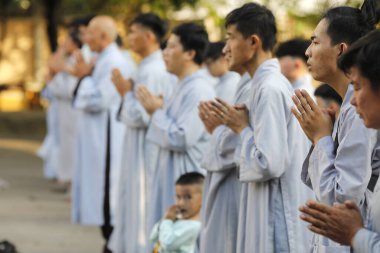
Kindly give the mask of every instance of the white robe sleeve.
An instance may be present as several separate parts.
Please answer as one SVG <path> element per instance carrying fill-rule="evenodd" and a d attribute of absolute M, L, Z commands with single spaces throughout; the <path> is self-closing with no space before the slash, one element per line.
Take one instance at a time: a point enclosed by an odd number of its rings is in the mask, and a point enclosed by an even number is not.
<path fill-rule="evenodd" d="M 376 253 L 380 252 L 380 234 L 370 231 L 366 229 L 360 229 L 356 234 L 353 241 L 353 252 L 356 253 Z"/>
<path fill-rule="evenodd" d="M 223 125 L 216 128 L 213 133 L 211 138 L 209 144 L 207 151 L 203 158 L 202 167 L 209 171 L 221 171 L 225 170 L 230 169 L 236 166 L 234 159 L 234 152 L 239 141 L 238 137 L 233 131 Z"/>
<path fill-rule="evenodd" d="M 184 245 L 188 244 L 189 240 L 195 237 L 198 233 L 200 229 L 200 225 L 194 222 L 187 222 L 182 226 L 174 226 L 174 222 L 170 220 L 165 219 L 160 223 L 159 228 L 159 238 L 160 246 L 166 251 L 175 251 L 180 249 Z"/>
<path fill-rule="evenodd" d="M 339 146 L 335 155 L 334 142 L 331 136 L 321 138 L 315 146 L 309 158 L 307 168 L 302 168 L 307 170 L 312 187 L 318 199 L 323 202 L 331 205 L 335 202 L 343 203 L 346 200 L 354 200 L 359 206 L 364 199 L 364 196 L 369 180 L 371 173 L 371 158 L 372 150 L 371 131 L 366 128 L 359 117 L 355 114 L 351 113 L 345 120 L 341 127 L 339 134 Z"/>
<path fill-rule="evenodd" d="M 246 127 L 240 134 L 241 140 L 241 146 L 239 177 L 240 181 L 245 182 L 261 182 L 280 177 L 284 172 L 286 166 L 288 153 L 287 119 L 289 112 L 287 105 L 285 95 L 281 90 L 267 86 L 262 91 L 259 95 L 258 102 L 253 101 L 249 108 L 254 108 L 255 113 L 250 115 L 250 126 Z"/>
<path fill-rule="evenodd" d="M 169 116 L 164 110 L 160 109 L 155 112 L 152 117 L 147 136 L 148 139 L 163 148 L 181 152 L 187 151 L 190 147 L 194 146 L 205 132 L 204 126 L 198 115 L 198 105 L 201 100 L 211 99 L 211 96 L 203 96 L 203 94 L 196 94 L 196 92 L 189 92 L 189 93 L 181 106 L 181 114 L 176 119 Z"/>
<path fill-rule="evenodd" d="M 147 113 L 145 109 L 137 99 L 133 91 L 131 91 L 126 94 L 125 94 L 123 102 L 122 107 L 118 116 L 119 120 L 120 120 L 125 123 L 130 127 L 138 128 L 142 128 L 147 127 L 149 122 L 150 118 L 149 114 Z"/>
<path fill-rule="evenodd" d="M 116 90 L 111 80 L 111 74 L 102 75 L 102 79 L 96 80 L 91 76 L 85 77 L 81 82 L 76 96 L 74 99 L 74 107 L 90 112 L 94 113 L 106 110 L 113 101 L 118 95 Z"/>
<path fill-rule="evenodd" d="M 52 94 L 59 99 L 70 100 L 72 99 L 75 86 L 77 84 L 78 80 L 76 77 L 71 75 L 67 73 L 59 72 L 61 73 L 57 73 L 51 82 L 49 82 L 48 87 Z"/>

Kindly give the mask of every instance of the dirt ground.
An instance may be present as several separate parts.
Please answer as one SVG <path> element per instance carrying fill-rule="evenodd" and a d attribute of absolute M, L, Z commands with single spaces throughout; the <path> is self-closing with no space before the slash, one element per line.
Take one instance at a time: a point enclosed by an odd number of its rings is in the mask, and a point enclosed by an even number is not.
<path fill-rule="evenodd" d="M 0 141 L 0 178 L 4 179 L 10 184 L 8 189 L 0 190 L 0 240 L 6 239 L 14 243 L 20 253 L 96 253 L 101 251 L 102 243 L 99 229 L 96 227 L 87 227 L 70 224 L 70 204 L 67 196 L 61 193 L 57 193 L 52 190 L 56 184 L 43 178 L 42 167 L 42 163 L 40 159 L 34 155 L 36 150 L 40 144 L 40 141 L 20 139 L 6 139 L 2 138 Z"/>

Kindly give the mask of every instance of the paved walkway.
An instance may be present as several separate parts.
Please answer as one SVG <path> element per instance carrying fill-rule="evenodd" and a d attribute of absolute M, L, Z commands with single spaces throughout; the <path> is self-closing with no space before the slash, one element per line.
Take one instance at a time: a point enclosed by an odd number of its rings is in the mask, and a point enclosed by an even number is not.
<path fill-rule="evenodd" d="M 99 229 L 96 227 L 86 227 L 70 224 L 70 204 L 65 195 L 53 192 L 54 183 L 43 179 L 42 174 L 42 163 L 34 154 L 40 143 L 35 142 L 18 140 L 8 140 L 0 139 L 0 178 L 4 179 L 10 183 L 9 189 L 0 190 L 0 240 L 6 239 L 14 243 L 17 247 L 20 253 L 97 253 L 101 251 L 102 242 Z"/>

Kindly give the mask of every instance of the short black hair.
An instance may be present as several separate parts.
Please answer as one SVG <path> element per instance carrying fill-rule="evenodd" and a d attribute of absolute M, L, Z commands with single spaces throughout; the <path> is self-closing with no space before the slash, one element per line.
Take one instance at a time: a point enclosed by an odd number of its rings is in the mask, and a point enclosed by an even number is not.
<path fill-rule="evenodd" d="M 338 62 L 338 67 L 347 74 L 351 67 L 357 67 L 362 75 L 370 81 L 371 86 L 374 91 L 380 90 L 380 30 L 374 30 L 363 37 L 351 45 L 347 51 L 343 55 L 339 57 Z"/>
<path fill-rule="evenodd" d="M 158 43 L 161 44 L 164 39 L 166 34 L 168 30 L 168 26 L 167 22 L 163 20 L 157 15 L 153 13 L 143 13 L 145 14 L 141 14 L 134 18 L 130 24 L 130 25 L 137 24 L 138 24 L 148 29 L 154 33 L 156 37 Z"/>
<path fill-rule="evenodd" d="M 223 51 L 224 46 L 225 48 L 225 43 L 223 42 L 212 42 L 214 43 L 210 43 L 207 51 L 206 56 L 205 58 L 214 61 L 218 59 L 223 56 L 224 56 Z"/>
<path fill-rule="evenodd" d="M 232 25 L 236 25 L 237 30 L 246 38 L 254 34 L 255 34 L 261 38 L 263 50 L 267 51 L 271 51 L 276 43 L 276 36 L 277 30 L 276 25 L 275 18 L 272 12 L 264 6 L 254 3 L 246 3 L 242 7 L 235 9 L 228 14 L 226 18 L 225 25 L 226 28 Z"/>
<path fill-rule="evenodd" d="M 79 32 L 77 31 L 72 31 L 68 33 L 70 34 L 69 35 L 71 39 L 78 48 L 81 48 L 82 46 L 82 42 L 80 38 Z"/>
<path fill-rule="evenodd" d="M 336 7 L 328 10 L 322 17 L 322 19 L 326 19 L 328 23 L 327 33 L 331 39 L 332 46 L 343 42 L 350 45 L 364 35 L 371 31 L 375 29 L 375 25 L 379 22 L 380 14 L 379 5 L 379 0 L 365 0 L 361 8 L 361 9 L 345 6 Z"/>
<path fill-rule="evenodd" d="M 204 182 L 204 176 L 201 174 L 197 172 L 192 172 L 184 174 L 177 179 L 176 184 L 177 185 L 200 185 L 202 186 Z"/>
<path fill-rule="evenodd" d="M 84 17 L 78 18 L 77 18 L 71 21 L 68 26 L 69 26 L 69 28 L 74 30 L 78 30 L 80 26 L 85 26 L 87 27 L 92 19 L 96 16 L 94 15 L 89 15 Z"/>
<path fill-rule="evenodd" d="M 280 43 L 278 47 L 275 54 L 277 58 L 282 58 L 280 57 L 288 56 L 300 58 L 306 63 L 308 58 L 305 54 L 305 53 L 311 42 L 310 40 L 307 40 L 299 38 L 296 38 Z"/>
<path fill-rule="evenodd" d="M 172 33 L 179 37 L 180 42 L 184 50 L 187 51 L 194 50 L 195 52 L 194 62 L 199 65 L 203 63 L 209 44 L 208 35 L 205 29 L 202 27 L 193 23 L 185 23 L 178 26 L 173 29 Z"/>
<path fill-rule="evenodd" d="M 324 83 L 322 84 L 314 90 L 314 96 L 323 98 L 324 99 L 328 100 L 332 100 L 341 105 L 343 101 L 341 96 L 331 87 L 327 84 Z"/>

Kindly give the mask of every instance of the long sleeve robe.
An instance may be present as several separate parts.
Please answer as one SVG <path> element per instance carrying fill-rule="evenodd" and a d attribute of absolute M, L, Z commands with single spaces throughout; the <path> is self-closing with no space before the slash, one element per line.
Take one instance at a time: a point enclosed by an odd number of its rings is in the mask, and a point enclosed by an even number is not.
<path fill-rule="evenodd" d="M 151 230 L 156 222 L 161 219 L 167 208 L 175 203 L 175 181 L 182 175 L 189 172 L 196 172 L 205 173 L 200 164 L 203 153 L 207 147 L 209 136 L 203 124 L 198 115 L 198 106 L 200 101 L 205 101 L 213 99 L 215 94 L 212 88 L 208 84 L 204 76 L 200 70 L 186 77 L 178 83 L 174 92 L 171 98 L 163 109 L 159 109 L 153 114 L 146 140 L 158 146 L 158 155 L 153 177 L 149 211 L 149 226 Z"/>
<path fill-rule="evenodd" d="M 358 231 L 354 238 L 353 243 L 353 253 L 376 253 L 380 252 L 380 183 L 377 184 L 373 193 L 373 196 L 369 203 L 368 225 L 366 229 L 362 229 Z"/>
<path fill-rule="evenodd" d="M 103 212 L 105 181 L 107 146 L 107 142 L 109 141 L 110 157 L 110 184 L 111 212 L 113 211 L 112 194 L 114 190 L 115 183 L 113 178 L 118 178 L 120 170 L 122 150 L 122 142 L 125 130 L 125 126 L 116 120 L 116 116 L 121 99 L 114 86 L 111 80 L 111 73 L 114 68 L 119 68 L 125 78 L 129 78 L 133 76 L 133 63 L 127 61 L 122 54 L 114 42 L 112 43 L 99 54 L 92 75 L 84 78 L 80 83 L 73 101 L 74 107 L 83 112 L 79 120 L 78 139 L 78 151 L 75 166 L 75 173 L 73 181 L 72 208 L 72 216 L 73 222 L 91 225 L 103 225 L 104 221 Z M 106 139 L 109 132 L 110 136 L 109 140 Z"/>
<path fill-rule="evenodd" d="M 59 107 L 57 99 L 53 95 L 51 91 L 46 87 L 41 92 L 42 97 L 43 97 L 49 101 L 49 105 L 46 114 L 46 121 L 47 133 L 42 144 L 40 148 L 37 152 L 37 154 L 43 161 L 43 169 L 44 177 L 50 179 L 57 178 L 58 170 L 58 150 L 59 146 L 58 139 L 58 132 L 59 124 L 58 111 Z"/>
<path fill-rule="evenodd" d="M 47 87 L 57 101 L 58 105 L 57 113 L 59 125 L 57 129 L 58 133 L 58 143 L 59 141 L 57 159 L 57 177 L 59 181 L 66 182 L 70 182 L 73 176 L 75 157 L 77 150 L 76 142 L 77 134 L 77 119 L 80 114 L 78 111 L 73 108 L 72 104 L 73 92 L 78 81 L 77 78 L 65 72 L 61 72 L 56 74 Z M 72 64 L 73 58 L 67 58 L 67 64 Z"/>
<path fill-rule="evenodd" d="M 373 165 L 379 167 L 376 161 L 379 161 L 379 144 L 377 144 L 377 133 L 375 130 L 367 129 L 357 114 L 355 108 L 349 103 L 353 94 L 353 88 L 350 84 L 342 104 L 338 120 L 335 125 L 333 135 L 321 138 L 317 144 L 311 148 L 309 154 L 304 163 L 302 171 L 302 179 L 306 185 L 312 188 L 318 200 L 324 203 L 331 205 L 335 202 L 343 203 L 346 200 L 352 200 L 363 209 L 363 215 L 365 215 L 365 197 L 369 180 L 372 173 Z M 313 239 L 312 252 L 334 252 L 339 249 L 342 252 L 350 252 L 350 247 L 344 246 L 319 235 L 315 235 Z M 375 161 L 374 165 L 371 161 Z"/>
<path fill-rule="evenodd" d="M 261 64 L 254 74 L 250 87 L 251 96 L 248 103 L 249 111 L 249 125 L 240 133 L 241 143 L 239 178 L 242 183 L 239 216 L 237 247 L 236 252 L 242 253 L 257 252 L 273 253 L 278 252 L 304 253 L 308 244 L 306 227 L 299 218 L 298 207 L 306 200 L 304 194 L 307 190 L 300 180 L 302 163 L 307 154 L 305 142 L 307 141 L 298 123 L 292 114 L 290 109 L 293 104 L 291 100 L 292 88 L 290 84 L 281 73 L 279 64 L 276 59 L 270 59 Z"/>
<path fill-rule="evenodd" d="M 236 168 L 239 165 L 234 161 L 235 150 L 240 140 L 239 136 L 226 126 L 222 125 L 214 129 L 207 151 L 203 157 L 201 165 L 207 172 L 204 185 L 202 211 L 202 228 L 200 236 L 200 253 L 212 252 L 225 253 L 235 253 L 236 247 L 240 191 L 241 184 L 238 179 Z M 250 77 L 247 72 L 241 78 L 237 86 L 237 89 L 232 101 L 235 104 L 242 104 L 247 102 L 249 95 Z"/>
<path fill-rule="evenodd" d="M 119 116 L 120 120 L 127 126 L 126 134 L 124 139 L 122 167 L 119 183 L 118 203 L 116 215 L 116 225 L 113 232 L 110 243 L 110 247 L 114 252 L 123 253 L 123 252 L 146 253 L 146 248 L 149 242 L 146 220 L 146 215 L 148 196 L 150 189 L 152 173 L 147 158 L 154 160 L 156 147 L 152 145 L 148 145 L 145 140 L 146 132 L 150 121 L 150 117 L 135 96 L 135 91 L 130 91 L 124 97 L 122 107 Z M 161 51 L 157 51 L 143 59 L 138 68 L 137 76 L 134 80 L 135 84 L 135 88 L 139 85 L 144 85 L 155 95 L 162 95 L 166 99 L 170 96 L 175 84 L 172 75 L 167 72 Z"/>

